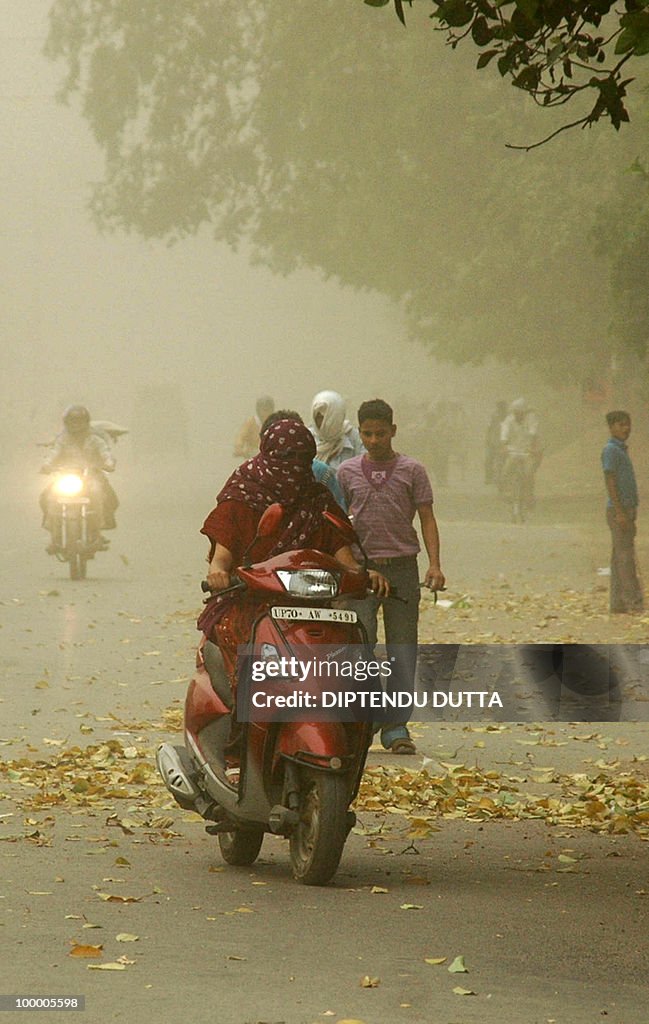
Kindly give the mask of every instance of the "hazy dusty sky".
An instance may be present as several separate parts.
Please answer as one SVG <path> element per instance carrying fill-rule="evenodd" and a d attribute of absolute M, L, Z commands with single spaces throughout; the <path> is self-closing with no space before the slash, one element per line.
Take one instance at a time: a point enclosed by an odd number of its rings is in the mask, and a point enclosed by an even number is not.
<path fill-rule="evenodd" d="M 2 147 L 2 343 L 11 372 L 4 376 L 5 417 L 42 436 L 69 400 L 88 402 L 95 414 L 131 422 L 138 397 L 147 386 L 171 382 L 178 387 L 188 408 L 194 435 L 209 427 L 229 449 L 231 431 L 258 393 L 271 392 L 279 402 L 308 411 L 309 398 L 322 387 L 334 387 L 349 396 L 351 408 L 370 393 L 396 398 L 412 385 L 419 400 L 453 393 L 460 376 L 469 382 L 479 375 L 448 368 L 441 377 L 421 347 L 405 342 L 397 312 L 376 296 L 356 294 L 304 272 L 283 280 L 247 264 L 245 259 L 215 245 L 207 234 L 172 247 L 125 236 L 100 236 L 86 211 L 90 182 L 101 174 L 101 160 L 78 109 L 61 106 L 54 97 L 63 72 L 42 57 L 49 0 L 0 0 L 0 140 Z M 414 387 L 403 375 L 404 364 L 411 370 Z"/>
<path fill-rule="evenodd" d="M 6 371 L 0 384 L 0 437 L 7 452 L 22 447 L 36 460 L 33 443 L 51 434 L 65 405 L 74 400 L 88 404 L 93 414 L 137 425 L 146 389 L 169 386 L 177 392 L 187 412 L 190 442 L 208 438 L 214 449 L 230 453 L 232 434 L 260 393 L 271 392 L 278 404 L 293 406 L 308 415 L 311 396 L 325 386 L 345 393 L 352 418 L 359 400 L 380 395 L 395 403 L 398 419 L 402 395 L 419 402 L 458 396 L 466 399 L 478 446 L 482 444 L 483 426 L 496 398 L 511 398 L 530 382 L 512 371 L 436 366 L 420 345 L 407 342 L 397 309 L 375 295 L 354 293 L 305 271 L 282 280 L 214 243 L 207 233 L 172 247 L 123 235 L 99 235 L 87 211 L 91 182 L 103 173 L 100 155 L 77 107 L 63 107 L 54 97 L 64 71 L 42 57 L 50 0 L 0 0 L 0 122 L 2 213 L 0 228 L 0 296 L 3 311 L 0 333 Z M 157 392 L 159 425 L 174 417 L 163 392 Z"/>

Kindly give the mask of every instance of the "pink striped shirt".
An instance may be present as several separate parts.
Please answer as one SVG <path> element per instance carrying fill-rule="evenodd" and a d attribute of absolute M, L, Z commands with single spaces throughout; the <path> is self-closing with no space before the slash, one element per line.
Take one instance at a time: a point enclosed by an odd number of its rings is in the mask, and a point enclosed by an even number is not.
<path fill-rule="evenodd" d="M 434 494 L 425 467 L 415 459 L 396 453 L 394 458 L 388 462 L 374 462 L 367 455 L 357 456 L 346 461 L 339 467 L 337 475 L 358 535 L 369 558 L 399 557 L 415 555 L 421 550 L 413 521 L 418 506 L 432 503 Z"/>

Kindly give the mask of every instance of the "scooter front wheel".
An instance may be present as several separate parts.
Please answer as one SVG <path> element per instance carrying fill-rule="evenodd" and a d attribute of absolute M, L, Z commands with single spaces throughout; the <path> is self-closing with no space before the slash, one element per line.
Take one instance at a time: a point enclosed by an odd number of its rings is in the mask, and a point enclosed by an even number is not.
<path fill-rule="evenodd" d="M 226 863 L 236 866 L 246 866 L 252 864 L 258 857 L 264 837 L 264 830 L 259 827 L 218 834 L 218 838 L 221 854 Z"/>
<path fill-rule="evenodd" d="M 346 778 L 321 771 L 304 770 L 302 775 L 299 814 L 299 822 L 289 840 L 291 862 L 294 876 L 299 882 L 309 885 L 324 885 L 332 878 L 338 867 L 348 832 L 348 798 Z"/>

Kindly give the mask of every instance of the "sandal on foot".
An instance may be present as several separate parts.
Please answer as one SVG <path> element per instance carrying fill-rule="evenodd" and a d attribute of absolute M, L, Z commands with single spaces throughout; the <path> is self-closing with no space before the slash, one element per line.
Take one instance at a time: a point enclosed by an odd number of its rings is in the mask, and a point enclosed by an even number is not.
<path fill-rule="evenodd" d="M 400 738 L 393 741 L 389 748 L 391 753 L 401 755 L 412 755 L 416 754 L 416 747 L 413 741 L 408 737 L 406 738 Z"/>

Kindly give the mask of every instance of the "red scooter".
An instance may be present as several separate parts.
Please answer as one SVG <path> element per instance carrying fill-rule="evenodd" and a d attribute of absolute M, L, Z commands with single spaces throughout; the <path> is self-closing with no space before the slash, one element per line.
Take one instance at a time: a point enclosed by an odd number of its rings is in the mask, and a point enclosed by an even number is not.
<path fill-rule="evenodd" d="M 247 564 L 236 569 L 233 589 L 244 591 L 259 604 L 250 637 L 241 637 L 247 656 L 238 659 L 237 702 L 239 737 L 238 766 L 232 764 L 232 695 L 209 677 L 210 657 L 219 656 L 217 646 L 203 638 L 197 653 L 197 668 L 186 695 L 184 725 L 185 747 L 163 743 L 157 753 L 157 766 L 166 786 L 181 807 L 197 811 L 208 823 L 207 832 L 217 835 L 223 859 L 233 865 L 250 865 L 258 857 L 265 831 L 288 837 L 293 874 L 298 881 L 311 885 L 325 885 L 336 872 L 347 836 L 356 821 L 350 806 L 357 793 L 373 731 L 372 721 L 322 720 L 326 715 L 285 712 L 282 716 L 273 715 L 249 698 L 257 692 L 249 679 L 251 664 L 279 666 L 298 651 L 317 662 L 323 651 L 367 650 L 365 633 L 354 611 L 335 607 L 335 598 L 364 598 L 368 591 L 368 572 L 353 572 L 319 550 L 291 550 L 256 564 Z M 261 517 L 256 538 L 274 536 L 284 514 L 280 505 L 271 505 Z M 350 525 L 325 511 L 324 516 L 351 544 L 356 538 Z M 318 690 L 331 685 L 316 675 L 307 682 L 312 707 L 318 706 Z M 275 689 L 286 692 L 285 679 L 274 678 Z"/>

